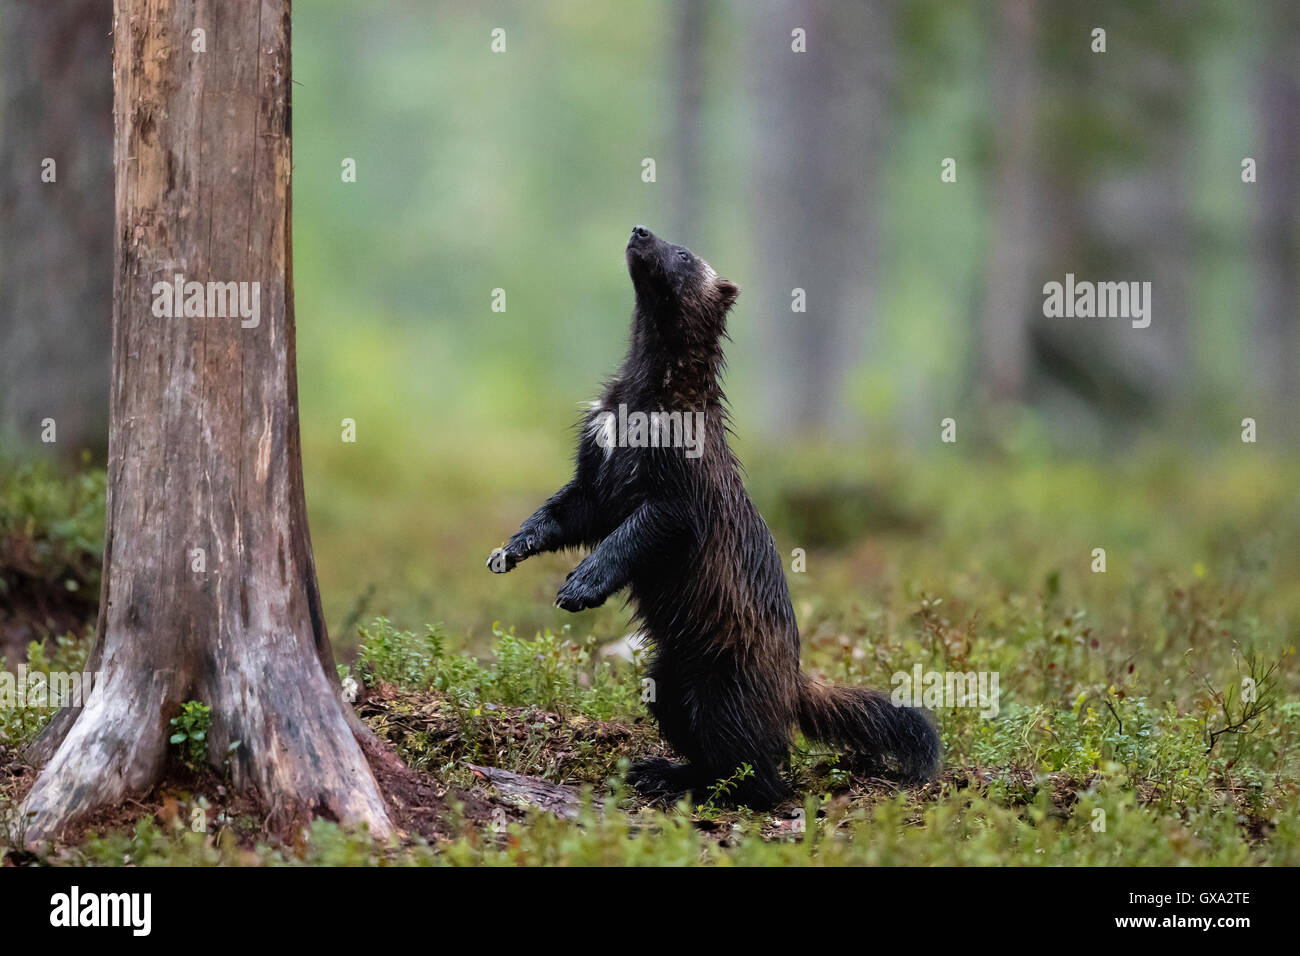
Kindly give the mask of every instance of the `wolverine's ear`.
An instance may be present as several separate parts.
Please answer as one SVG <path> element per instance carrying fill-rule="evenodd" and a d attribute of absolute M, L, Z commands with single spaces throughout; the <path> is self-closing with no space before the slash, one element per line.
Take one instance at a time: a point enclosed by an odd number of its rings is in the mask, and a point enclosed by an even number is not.
<path fill-rule="evenodd" d="M 720 277 L 716 282 L 715 287 L 715 292 L 722 307 L 724 312 L 730 309 L 734 304 L 740 293 L 739 287 L 734 283 L 729 280 Z"/>

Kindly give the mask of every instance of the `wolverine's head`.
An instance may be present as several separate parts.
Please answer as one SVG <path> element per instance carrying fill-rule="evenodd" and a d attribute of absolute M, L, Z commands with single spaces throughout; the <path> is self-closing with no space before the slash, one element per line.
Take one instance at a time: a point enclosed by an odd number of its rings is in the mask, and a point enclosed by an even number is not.
<path fill-rule="evenodd" d="M 739 294 L 739 288 L 733 283 L 719 276 L 708 263 L 683 246 L 671 244 L 656 236 L 642 225 L 633 228 L 626 250 L 626 259 L 637 298 L 637 307 L 664 335 L 692 340 L 716 338 L 725 330 L 725 317 Z"/>

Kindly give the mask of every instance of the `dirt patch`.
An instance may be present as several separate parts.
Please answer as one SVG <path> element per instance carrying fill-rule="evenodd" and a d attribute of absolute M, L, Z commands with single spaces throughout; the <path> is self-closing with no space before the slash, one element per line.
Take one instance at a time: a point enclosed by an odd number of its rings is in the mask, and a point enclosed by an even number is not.
<path fill-rule="evenodd" d="M 442 783 L 429 774 L 415 771 L 404 764 L 391 745 L 377 737 L 361 744 L 387 804 L 391 822 L 408 836 L 416 836 L 431 843 L 451 838 L 453 834 L 448 824 L 451 802 L 457 803 L 465 819 L 485 823 L 492 818 L 495 803 L 482 792 L 461 791 Z"/>
<path fill-rule="evenodd" d="M 357 702 L 357 712 L 380 737 L 394 745 L 409 765 L 435 772 L 450 765 L 460 769 L 466 782 L 471 764 L 535 776 L 557 784 L 603 786 L 617 771 L 620 760 L 669 755 L 649 721 L 601 721 L 578 715 L 566 716 L 528 707 L 504 707 L 487 704 L 474 711 L 436 693 L 407 693 L 381 681 Z"/>

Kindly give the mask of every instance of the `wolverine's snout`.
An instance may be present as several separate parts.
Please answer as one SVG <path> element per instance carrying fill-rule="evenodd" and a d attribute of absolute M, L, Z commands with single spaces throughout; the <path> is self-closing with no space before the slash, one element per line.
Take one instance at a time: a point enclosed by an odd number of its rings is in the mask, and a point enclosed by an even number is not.
<path fill-rule="evenodd" d="M 629 268 L 633 270 L 634 275 L 656 267 L 661 243 L 649 229 L 642 225 L 635 225 L 629 239 L 626 252 Z"/>
<path fill-rule="evenodd" d="M 663 240 L 655 236 L 649 229 L 642 225 L 635 225 L 628 242 L 627 250 L 629 254 L 636 254 L 643 258 L 647 258 L 658 252 L 664 244 Z"/>

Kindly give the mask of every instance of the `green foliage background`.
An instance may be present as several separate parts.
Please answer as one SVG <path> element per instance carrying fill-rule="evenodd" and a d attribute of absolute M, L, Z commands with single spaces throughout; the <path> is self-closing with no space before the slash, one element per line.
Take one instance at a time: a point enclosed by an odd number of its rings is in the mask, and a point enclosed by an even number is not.
<path fill-rule="evenodd" d="M 480 569 L 483 556 L 566 477 L 577 411 L 621 358 L 632 300 L 621 251 L 630 224 L 670 220 L 674 49 L 672 3 L 355 3 L 321 0 L 294 10 L 295 260 L 303 440 L 310 513 L 329 621 L 345 643 L 357 621 L 374 612 L 412 621 L 436 620 L 483 640 L 493 618 L 535 628 L 560 623 L 548 610 L 560 559 L 497 582 Z M 1188 481 L 1205 453 L 1244 468 L 1284 451 L 1271 427 L 1260 446 L 1241 446 L 1237 434 L 1252 392 L 1242 304 L 1252 301 L 1247 230 L 1251 210 L 1238 175 L 1243 142 L 1252 142 L 1245 64 L 1261 28 L 1247 11 L 1220 9 L 1161 32 L 1162 9 L 1131 16 L 1112 3 L 1088 14 L 1116 18 L 1125 40 L 1184 50 L 1197 86 L 1185 97 L 1197 130 L 1190 157 L 1152 155 L 1138 115 L 1115 112 L 1126 83 L 1122 57 L 1113 53 L 1115 91 L 1065 86 L 1073 68 L 1067 36 L 1086 30 L 1087 17 L 1057 11 L 1045 22 L 1050 69 L 1039 96 L 1070 137 L 1042 144 L 1067 175 L 1085 179 L 1117 166 L 1185 168 L 1201 231 L 1216 240 L 1191 245 L 1193 355 L 1186 393 L 1164 418 L 1118 434 L 1071 426 L 1030 407 L 1008 419 L 986 419 L 968 396 L 974 321 L 989 241 L 991 154 L 990 73 L 999 45 L 981 4 L 909 4 L 900 16 L 897 90 L 879 188 L 881 265 L 872 351 L 863 355 L 846 396 L 859 425 L 831 446 L 768 435 L 755 398 L 764 390 L 758 318 L 789 306 L 759 298 L 758 218 L 751 172 L 756 149 L 743 7 L 713 4 L 704 103 L 703 212 L 694 246 L 747 290 L 733 318 L 728 378 L 738 444 L 760 496 L 775 488 L 774 469 L 910 491 L 918 473 L 950 474 L 952 455 L 1000 460 L 1044 511 L 1076 502 L 1055 480 L 1074 471 L 1034 472 L 1037 462 L 1079 456 L 1103 468 L 1116 457 L 1150 454 L 1173 480 Z M 1132 509 L 1151 521 L 1174 520 L 1135 499 L 1117 500 L 1078 480 L 1099 509 Z M 951 414 L 962 423 L 957 448 L 937 446 L 938 420 Z M 1007 486 L 998 478 L 975 510 L 998 515 Z M 960 156 L 958 187 L 939 183 L 938 158 Z M 489 53 L 490 30 L 507 27 L 508 54 Z M 915 506 L 934 511 L 954 488 L 945 484 Z M 658 158 L 659 183 L 641 182 L 640 160 Z M 358 421 L 357 444 L 340 442 L 342 418 Z M 357 160 L 358 182 L 341 182 L 342 158 Z M 507 312 L 490 311 L 491 289 L 507 291 Z M 618 631 L 617 615 L 600 613 L 602 629 Z M 1162 510 L 1175 502 L 1155 488 Z"/>

